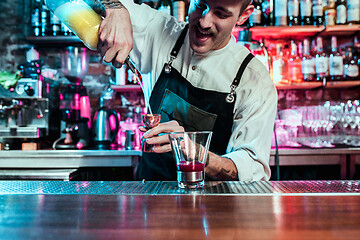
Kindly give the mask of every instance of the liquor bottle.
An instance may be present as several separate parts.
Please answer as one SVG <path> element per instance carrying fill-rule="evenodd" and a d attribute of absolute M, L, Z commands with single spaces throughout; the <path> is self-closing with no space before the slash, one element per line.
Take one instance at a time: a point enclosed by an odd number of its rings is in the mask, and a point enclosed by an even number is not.
<path fill-rule="evenodd" d="M 273 11 L 274 4 L 274 0 L 262 0 L 262 19 L 261 21 L 263 26 L 273 26 L 274 24 L 274 9 Z"/>
<path fill-rule="evenodd" d="M 360 1 L 358 0 L 347 0 L 347 23 L 352 24 L 356 24 L 360 23 Z"/>
<path fill-rule="evenodd" d="M 323 25 L 324 19 L 323 4 L 323 0 L 313 0 L 312 10 L 313 18 L 313 25 L 317 26 L 322 25 Z"/>
<path fill-rule="evenodd" d="M 336 24 L 340 25 L 341 24 L 346 24 L 347 18 L 347 5 L 346 0 L 336 0 L 335 9 L 336 7 Z"/>
<path fill-rule="evenodd" d="M 51 11 L 50 16 L 51 33 L 52 37 L 53 36 L 63 35 L 61 29 L 61 22 Z"/>
<path fill-rule="evenodd" d="M 34 8 L 31 16 L 31 23 L 32 31 L 32 35 L 37 36 L 41 35 L 40 34 L 40 25 L 41 25 L 39 20 L 40 18 L 40 9 L 38 8 Z"/>
<path fill-rule="evenodd" d="M 343 80 L 344 71 L 344 67 L 343 60 L 341 53 L 338 51 L 337 44 L 337 40 L 336 36 L 332 36 L 331 41 L 331 53 L 329 57 L 329 71 L 330 79 L 333 81 L 338 81 Z"/>
<path fill-rule="evenodd" d="M 300 11 L 301 21 L 301 25 L 310 25 L 314 24 L 312 22 L 312 0 L 300 0 Z"/>
<path fill-rule="evenodd" d="M 256 58 L 261 61 L 269 72 L 270 70 L 270 66 L 269 62 L 270 62 L 269 56 L 267 52 L 267 48 L 266 50 L 265 45 L 264 39 L 260 39 L 259 42 L 259 44 L 254 44 L 251 48 L 251 52 Z"/>
<path fill-rule="evenodd" d="M 303 78 L 301 65 L 301 59 L 298 55 L 297 46 L 294 40 L 291 40 L 291 50 L 290 55 L 287 62 L 288 68 L 288 78 L 291 83 L 296 83 L 294 82 L 300 83 L 298 82 L 303 82 Z"/>
<path fill-rule="evenodd" d="M 275 5 L 274 3 L 275 26 L 286 26 L 287 24 L 287 0 L 274 0 Z"/>
<path fill-rule="evenodd" d="M 354 52 L 355 57 L 357 60 L 357 64 L 359 68 L 359 70 L 360 72 L 360 41 L 359 43 L 358 38 L 356 35 L 354 38 L 354 42 L 355 54 Z M 359 73 L 359 77 L 360 77 L 360 73 Z"/>
<path fill-rule="evenodd" d="M 324 9 L 324 16 L 325 20 L 324 21 L 324 25 L 328 26 L 332 26 L 335 25 L 336 19 L 335 21 L 336 17 L 335 0 L 328 0 L 326 7 Z"/>
<path fill-rule="evenodd" d="M 328 76 L 328 72 L 329 66 L 328 68 L 329 62 L 328 57 L 323 48 L 323 41 L 322 37 L 318 36 L 316 42 L 317 40 L 317 45 L 315 62 L 316 78 L 317 82 L 318 81 L 324 82 Z"/>
<path fill-rule="evenodd" d="M 36 36 L 40 36 L 41 18 L 40 19 L 41 14 L 41 10 L 42 4 L 41 0 L 34 0 L 32 3 L 31 21 L 31 25 L 32 31 L 31 35 Z"/>
<path fill-rule="evenodd" d="M 62 21 L 61 24 L 61 31 L 64 36 L 69 36 L 74 35 L 74 34 Z"/>
<path fill-rule="evenodd" d="M 50 11 L 43 3 L 41 10 L 41 22 L 40 35 L 43 36 L 49 36 L 51 31 L 50 28 Z"/>
<path fill-rule="evenodd" d="M 262 0 L 253 0 L 254 10 L 252 14 L 250 15 L 249 20 L 249 26 L 251 27 L 255 26 L 259 26 L 263 23 L 261 23 L 262 13 Z"/>
<path fill-rule="evenodd" d="M 171 1 L 167 0 L 163 0 L 159 3 L 159 7 L 157 8 L 159 11 L 167 13 L 169 15 L 171 15 Z"/>
<path fill-rule="evenodd" d="M 287 76 L 287 69 L 286 60 L 284 56 L 284 53 L 282 48 L 282 44 L 276 44 L 276 52 L 272 60 L 272 70 L 273 82 L 276 83 L 288 83 Z"/>
<path fill-rule="evenodd" d="M 303 43 L 303 47 L 302 66 L 302 72 L 304 80 L 304 81 L 309 82 L 316 81 L 315 59 L 310 53 L 310 43 L 309 39 L 304 39 Z"/>
<path fill-rule="evenodd" d="M 359 67 L 357 64 L 356 58 L 353 53 L 354 49 L 352 47 L 348 47 L 346 50 L 344 64 L 344 78 L 347 80 L 358 80 L 359 78 Z"/>
<path fill-rule="evenodd" d="M 288 3 L 287 14 L 288 14 L 287 18 L 287 22 L 289 26 L 300 25 L 299 10 L 299 0 L 288 0 L 287 5 Z"/>
<path fill-rule="evenodd" d="M 174 0 L 172 6 L 172 12 L 174 17 L 179 21 L 185 21 L 185 1 L 183 0 Z"/>

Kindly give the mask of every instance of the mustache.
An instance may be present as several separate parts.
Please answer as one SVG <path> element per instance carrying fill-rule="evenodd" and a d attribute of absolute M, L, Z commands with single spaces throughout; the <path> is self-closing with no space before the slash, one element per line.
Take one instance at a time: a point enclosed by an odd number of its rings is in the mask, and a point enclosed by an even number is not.
<path fill-rule="evenodd" d="M 196 26 L 196 27 L 199 31 L 204 32 L 207 34 L 210 34 L 215 35 L 215 30 L 211 29 L 210 27 L 208 28 L 203 28 L 200 23 L 199 21 Z"/>

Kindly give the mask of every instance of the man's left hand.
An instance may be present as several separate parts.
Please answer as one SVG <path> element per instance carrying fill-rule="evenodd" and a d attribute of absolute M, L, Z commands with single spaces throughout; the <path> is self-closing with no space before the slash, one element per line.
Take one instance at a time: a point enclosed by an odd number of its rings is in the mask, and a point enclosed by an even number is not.
<path fill-rule="evenodd" d="M 144 127 L 140 127 L 140 131 L 146 131 L 144 135 L 143 134 L 143 139 L 146 139 L 147 143 L 155 145 L 153 149 L 154 153 L 162 153 L 169 152 L 171 151 L 171 147 L 169 139 L 167 133 L 174 132 L 184 132 L 184 128 L 176 121 L 170 121 L 168 122 L 160 123 L 159 125 L 155 127 L 148 130 Z"/>

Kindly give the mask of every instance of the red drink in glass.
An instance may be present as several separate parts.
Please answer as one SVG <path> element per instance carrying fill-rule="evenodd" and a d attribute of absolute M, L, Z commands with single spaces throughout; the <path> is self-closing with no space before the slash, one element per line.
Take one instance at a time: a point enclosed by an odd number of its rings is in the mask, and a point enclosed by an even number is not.
<path fill-rule="evenodd" d="M 204 171 L 205 165 L 206 164 L 196 161 L 197 162 L 185 161 L 181 161 L 180 163 L 179 161 L 178 167 L 177 165 L 179 171 L 186 172 L 197 172 Z"/>

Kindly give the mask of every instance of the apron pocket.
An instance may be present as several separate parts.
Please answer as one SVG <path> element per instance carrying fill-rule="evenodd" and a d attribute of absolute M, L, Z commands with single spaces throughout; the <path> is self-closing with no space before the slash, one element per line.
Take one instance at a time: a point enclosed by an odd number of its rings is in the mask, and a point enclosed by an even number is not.
<path fill-rule="evenodd" d="M 160 105 L 161 122 L 165 122 L 169 121 L 174 120 L 178 121 L 180 125 L 184 127 L 186 131 L 212 131 L 216 121 L 217 115 L 212 113 L 207 112 L 187 102 L 179 96 L 171 91 L 166 89 Z"/>

